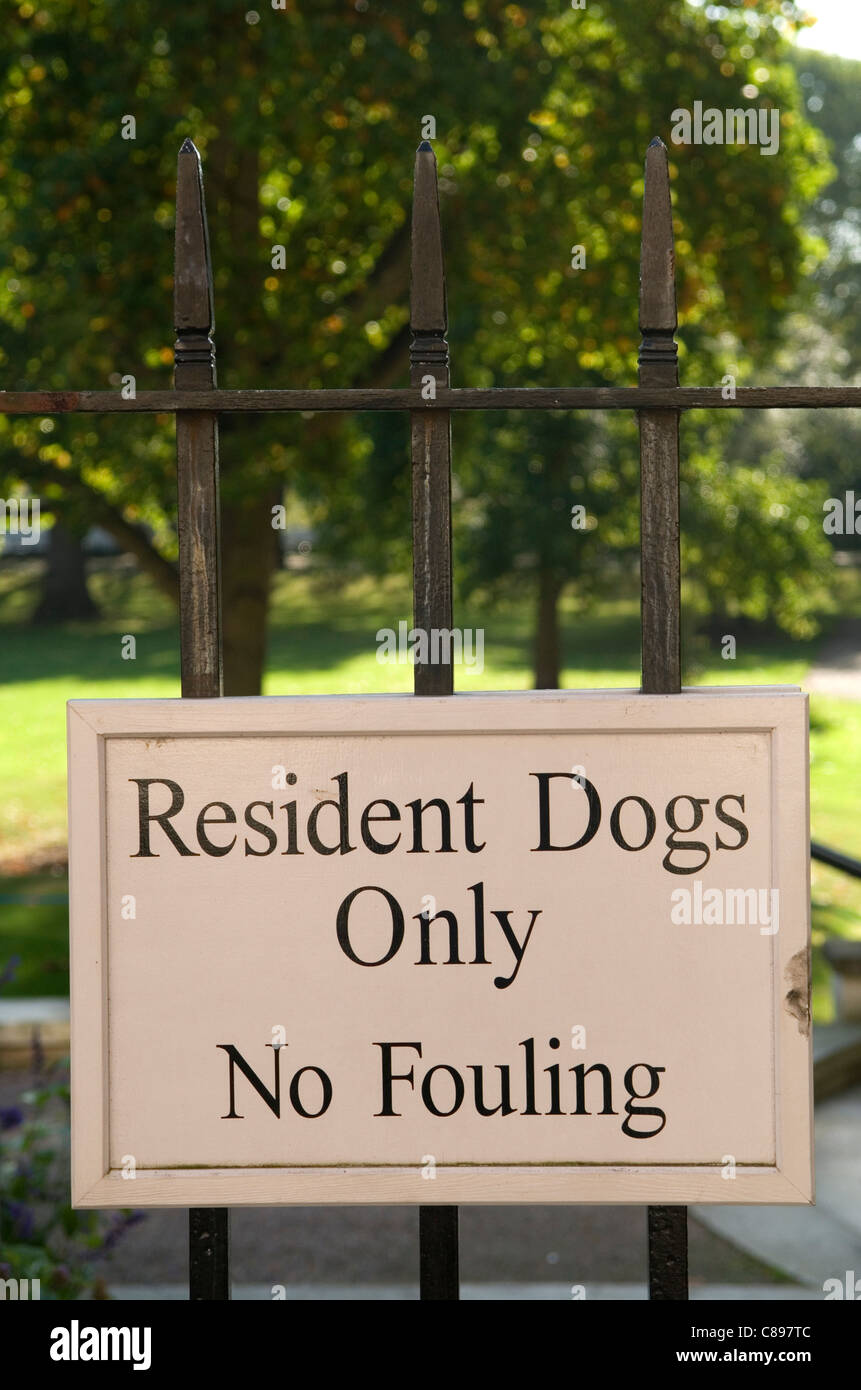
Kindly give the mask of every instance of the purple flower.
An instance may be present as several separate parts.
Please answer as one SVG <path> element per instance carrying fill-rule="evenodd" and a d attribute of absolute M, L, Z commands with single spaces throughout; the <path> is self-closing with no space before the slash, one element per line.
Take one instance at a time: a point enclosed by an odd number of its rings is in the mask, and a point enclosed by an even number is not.
<path fill-rule="evenodd" d="M 22 1110 L 17 1106 L 10 1107 L 0 1107 L 0 1131 L 2 1131 L 15 1128 L 22 1123 L 24 1118 Z"/>
<path fill-rule="evenodd" d="M 112 1217 L 110 1226 L 104 1238 L 101 1253 L 103 1254 L 113 1249 L 128 1229 L 137 1224 L 144 1219 L 145 1213 L 141 1211 L 132 1211 L 127 1213 L 121 1212 L 115 1213 Z"/>
<path fill-rule="evenodd" d="M 30 1240 L 34 1233 L 35 1227 L 34 1215 L 31 1209 L 22 1203 L 7 1201 L 5 1205 L 5 1212 L 10 1224 L 10 1239 L 25 1242 Z"/>

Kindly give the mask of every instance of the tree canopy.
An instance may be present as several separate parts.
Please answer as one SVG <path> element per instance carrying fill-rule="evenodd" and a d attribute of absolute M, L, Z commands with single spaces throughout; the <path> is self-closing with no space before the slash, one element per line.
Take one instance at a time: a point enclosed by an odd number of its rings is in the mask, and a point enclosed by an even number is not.
<path fill-rule="evenodd" d="M 227 0 L 191 7 L 150 0 L 55 0 L 15 3 L 1 71 L 0 222 L 9 268 L 0 282 L 0 362 L 7 388 L 118 386 L 131 373 L 139 389 L 167 386 L 170 378 L 173 197 L 177 148 L 190 135 L 202 151 L 214 270 L 219 381 L 226 387 L 402 384 L 407 380 L 408 236 L 413 150 L 430 115 L 440 167 L 455 384 L 619 384 L 634 381 L 643 152 L 655 133 L 669 142 L 672 110 L 700 101 L 720 108 L 754 105 L 780 109 L 780 154 L 764 158 L 755 146 L 671 146 L 683 380 L 713 384 L 728 359 L 763 362 L 797 286 L 815 270 L 818 247 L 801 214 L 828 175 L 823 138 L 806 119 L 787 37 L 800 12 L 779 0 L 725 4 L 718 13 L 681 0 L 643 0 L 637 5 L 504 4 L 501 0 L 425 0 L 410 8 L 385 0 L 288 0 L 249 11 Z M 375 550 L 402 525 L 407 484 L 406 421 L 321 417 L 222 421 L 227 685 L 236 693 L 259 688 L 269 575 L 275 559 L 269 513 L 287 483 L 355 544 L 361 530 Z M 517 546 L 534 581 L 549 570 L 570 579 L 570 478 L 581 477 L 603 546 L 630 536 L 627 521 L 603 507 L 615 491 L 630 511 L 630 479 L 607 441 L 596 455 L 593 430 L 572 418 L 465 428 L 457 466 L 473 522 L 488 527 L 476 580 L 511 568 Z M 2 475 L 22 479 L 68 516 L 102 521 L 129 543 L 160 584 L 172 590 L 174 473 L 171 419 L 6 420 L 0 442 Z M 525 464 L 532 457 L 551 460 L 552 488 Z M 585 265 L 572 265 L 574 244 L 585 249 Z"/>

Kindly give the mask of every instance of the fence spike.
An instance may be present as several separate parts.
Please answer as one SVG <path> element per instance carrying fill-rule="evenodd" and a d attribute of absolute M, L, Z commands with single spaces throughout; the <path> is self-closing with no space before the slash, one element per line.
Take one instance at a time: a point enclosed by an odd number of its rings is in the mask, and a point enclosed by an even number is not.
<path fill-rule="evenodd" d="M 178 153 L 176 207 L 174 309 L 174 322 L 178 337 L 201 337 L 208 339 L 214 328 L 214 310 L 211 265 L 200 155 L 192 140 L 187 137 Z M 202 359 L 184 357 L 184 361 Z"/>
<path fill-rule="evenodd" d="M 411 268 L 411 329 L 414 334 L 444 334 L 447 327 L 445 277 L 439 204 L 436 157 L 429 143 L 423 140 L 416 152 L 412 217 Z"/>
<path fill-rule="evenodd" d="M 646 153 L 641 252 L 639 326 L 644 337 L 671 338 L 677 326 L 674 243 L 669 175 L 668 153 L 663 141 L 656 137 L 649 145 Z"/>
<path fill-rule="evenodd" d="M 450 471 L 451 449 L 449 412 L 421 409 L 411 411 L 413 570 L 414 626 L 425 631 L 452 628 L 452 577 L 450 499 Z M 450 386 L 444 265 L 435 154 L 426 141 L 416 151 L 412 224 L 410 325 L 410 385 L 435 392 Z M 415 664 L 414 683 L 416 695 L 450 695 L 453 691 L 453 672 L 450 665 Z"/>
<path fill-rule="evenodd" d="M 176 431 L 178 482 L 178 508 L 182 695 L 203 698 L 221 695 L 221 634 L 219 577 L 219 500 L 217 415 L 213 411 L 177 414 Z M 174 380 L 177 391 L 210 389 L 216 386 L 215 351 L 210 334 L 214 324 L 211 271 L 200 156 L 191 139 L 185 140 L 178 156 L 176 217 L 174 314 L 176 331 Z"/>
<path fill-rule="evenodd" d="M 680 690 L 681 674 L 680 654 L 679 471 L 679 413 L 672 410 L 645 410 L 638 412 L 641 462 L 641 547 L 643 690 L 652 693 L 672 693 Z M 673 388 L 678 386 L 677 346 L 673 337 L 677 322 L 674 276 L 674 253 L 668 159 L 665 144 L 656 138 L 646 152 L 641 256 L 639 386 Z"/>

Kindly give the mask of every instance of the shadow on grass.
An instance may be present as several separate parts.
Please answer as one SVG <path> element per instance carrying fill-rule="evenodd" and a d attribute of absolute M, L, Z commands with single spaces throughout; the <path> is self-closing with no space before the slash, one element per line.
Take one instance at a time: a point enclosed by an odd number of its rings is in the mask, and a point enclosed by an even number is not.
<path fill-rule="evenodd" d="M 122 639 L 130 629 L 106 631 L 98 625 L 67 625 L 35 628 L 4 626 L 2 633 L 3 660 L 0 669 L 0 686 L 65 678 L 70 681 L 113 682 L 128 678 L 130 683 L 143 676 L 174 677 L 179 681 L 179 627 L 169 627 L 138 633 L 131 631 L 136 640 L 135 660 L 122 659 Z"/>
<path fill-rule="evenodd" d="M 319 600 L 327 606 L 325 617 L 314 614 L 295 615 L 288 623 L 277 607 L 268 633 L 267 666 L 270 671 L 307 673 L 374 656 L 378 645 L 377 632 L 386 627 L 397 633 L 399 621 L 413 622 L 408 598 L 398 594 L 393 603 L 380 603 L 381 595 L 350 604 L 349 597 L 338 606 L 324 591 Z M 630 669 L 635 684 L 640 660 L 639 613 L 631 604 L 618 604 L 607 610 L 583 616 L 569 609 L 563 610 L 561 625 L 561 664 L 563 671 L 583 673 Z M 531 612 L 508 605 L 481 607 L 473 603 L 455 606 L 457 628 L 484 631 L 484 660 L 486 669 L 520 670 L 532 674 L 534 647 Z"/>

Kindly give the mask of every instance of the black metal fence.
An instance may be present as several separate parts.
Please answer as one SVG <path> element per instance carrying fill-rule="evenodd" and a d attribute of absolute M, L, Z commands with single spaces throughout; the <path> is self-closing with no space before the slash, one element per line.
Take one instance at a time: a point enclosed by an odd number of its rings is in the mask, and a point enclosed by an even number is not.
<path fill-rule="evenodd" d="M 461 409 L 626 409 L 639 413 L 641 477 L 642 691 L 675 694 L 680 691 L 679 419 L 682 411 L 701 408 L 833 407 L 861 405 L 861 388 L 776 387 L 738 390 L 730 401 L 720 389 L 683 389 L 678 384 L 673 233 L 667 150 L 657 138 L 647 150 L 641 257 L 639 385 L 635 388 L 450 388 L 445 277 L 435 155 L 427 141 L 416 152 L 412 222 L 410 387 L 401 389 L 218 390 L 216 385 L 212 280 L 200 158 L 191 140 L 185 140 L 178 157 L 175 259 L 175 390 L 139 392 L 132 400 L 108 391 L 0 392 L 0 409 L 9 414 L 175 412 L 177 445 L 182 697 L 216 698 L 222 694 L 219 559 L 218 415 L 226 412 L 398 410 L 410 412 L 412 500 L 414 626 L 424 630 L 452 628 L 451 492 L 450 411 Z M 230 1298 L 229 1210 L 193 1209 L 189 1211 L 190 1299 L 225 1300 Z M 648 1209 L 649 1294 L 652 1300 L 685 1300 L 688 1296 L 686 1207 L 654 1206 Z M 420 1209 L 420 1286 L 422 1300 L 456 1300 L 459 1295 L 457 1207 L 427 1205 Z M 415 665 L 415 696 L 452 695 L 452 665 Z M 816 856 L 844 868 L 844 856 L 822 851 Z"/>

